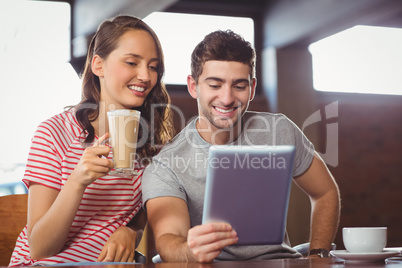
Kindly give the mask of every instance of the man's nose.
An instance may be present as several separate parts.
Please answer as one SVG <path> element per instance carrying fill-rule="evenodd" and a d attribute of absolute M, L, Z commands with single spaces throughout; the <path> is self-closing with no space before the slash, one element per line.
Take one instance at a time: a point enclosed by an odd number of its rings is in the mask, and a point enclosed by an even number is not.
<path fill-rule="evenodd" d="M 233 103 L 235 98 L 234 97 L 233 90 L 231 86 L 227 85 L 226 85 L 221 88 L 219 98 L 222 104 L 225 105 L 229 105 Z"/>

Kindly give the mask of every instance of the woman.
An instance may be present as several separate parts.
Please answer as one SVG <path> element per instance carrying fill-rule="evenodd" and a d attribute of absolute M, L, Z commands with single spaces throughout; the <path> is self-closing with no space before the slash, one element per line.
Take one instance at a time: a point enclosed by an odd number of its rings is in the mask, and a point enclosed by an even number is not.
<path fill-rule="evenodd" d="M 108 175 L 113 166 L 108 146 L 102 145 L 108 139 L 106 111 L 117 109 L 135 109 L 141 111 L 142 123 L 140 127 L 139 140 L 146 136 L 146 143 L 137 149 L 139 167 L 148 163 L 150 158 L 157 153 L 159 147 L 168 141 L 173 135 L 173 127 L 171 122 L 170 99 L 161 81 L 164 71 L 163 53 L 158 38 L 151 28 L 139 19 L 128 16 L 120 16 L 103 22 L 99 27 L 90 44 L 83 76 L 83 96 L 80 103 L 40 124 L 33 138 L 23 181 L 29 187 L 28 216 L 27 225 L 19 236 L 9 266 L 34 265 L 47 265 L 70 262 L 115 261 L 133 261 L 135 242 L 138 238 L 136 230 L 142 229 L 145 223 L 144 217 L 141 207 L 141 175 L 130 178 L 124 178 Z M 125 227 L 131 220 L 134 226 L 133 230 Z M 160 104 L 155 112 L 155 104 Z"/>

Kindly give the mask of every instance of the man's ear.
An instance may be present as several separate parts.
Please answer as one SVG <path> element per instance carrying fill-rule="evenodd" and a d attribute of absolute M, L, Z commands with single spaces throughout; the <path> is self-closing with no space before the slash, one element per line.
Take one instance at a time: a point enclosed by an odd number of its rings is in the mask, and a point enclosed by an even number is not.
<path fill-rule="evenodd" d="M 250 96 L 249 100 L 251 101 L 253 100 L 255 96 L 255 92 L 257 83 L 257 79 L 255 78 L 253 78 L 252 81 Z"/>
<path fill-rule="evenodd" d="M 98 55 L 94 55 L 93 59 L 92 57 L 91 67 L 92 71 L 95 75 L 99 77 L 103 77 L 104 73 L 103 72 L 103 59 Z"/>
<path fill-rule="evenodd" d="M 197 99 L 196 82 L 192 76 L 190 75 L 188 75 L 187 78 L 187 86 L 189 94 L 195 99 Z"/>

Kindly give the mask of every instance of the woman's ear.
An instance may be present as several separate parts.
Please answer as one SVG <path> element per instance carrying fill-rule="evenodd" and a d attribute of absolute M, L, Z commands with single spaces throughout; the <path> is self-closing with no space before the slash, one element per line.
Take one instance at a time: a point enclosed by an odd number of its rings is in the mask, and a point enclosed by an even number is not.
<path fill-rule="evenodd" d="M 195 99 L 197 99 L 196 83 L 194 79 L 191 75 L 188 75 L 187 78 L 187 86 L 189 94 Z"/>
<path fill-rule="evenodd" d="M 99 77 L 103 77 L 104 73 L 103 72 L 103 59 L 98 55 L 94 55 L 93 59 L 92 57 L 91 67 L 92 71 L 95 75 Z"/>

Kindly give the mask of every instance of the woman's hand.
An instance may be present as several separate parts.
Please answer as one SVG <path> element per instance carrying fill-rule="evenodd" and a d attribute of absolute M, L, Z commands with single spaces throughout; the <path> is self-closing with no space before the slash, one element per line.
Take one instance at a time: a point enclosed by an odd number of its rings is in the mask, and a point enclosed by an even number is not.
<path fill-rule="evenodd" d="M 98 140 L 93 146 L 86 148 L 81 158 L 76 167 L 70 176 L 69 180 L 73 181 L 85 187 L 89 185 L 97 179 L 108 174 L 109 172 L 114 166 L 112 161 L 108 159 L 101 157 L 103 156 L 107 157 L 110 151 L 110 147 L 102 144 L 108 137 L 108 133 L 104 134 L 106 135 L 101 136 Z"/>
<path fill-rule="evenodd" d="M 113 233 L 104 246 L 97 260 L 99 262 L 133 262 L 134 260 L 136 241 L 136 237 L 137 235 L 135 231 L 125 226 L 121 226 Z"/>

